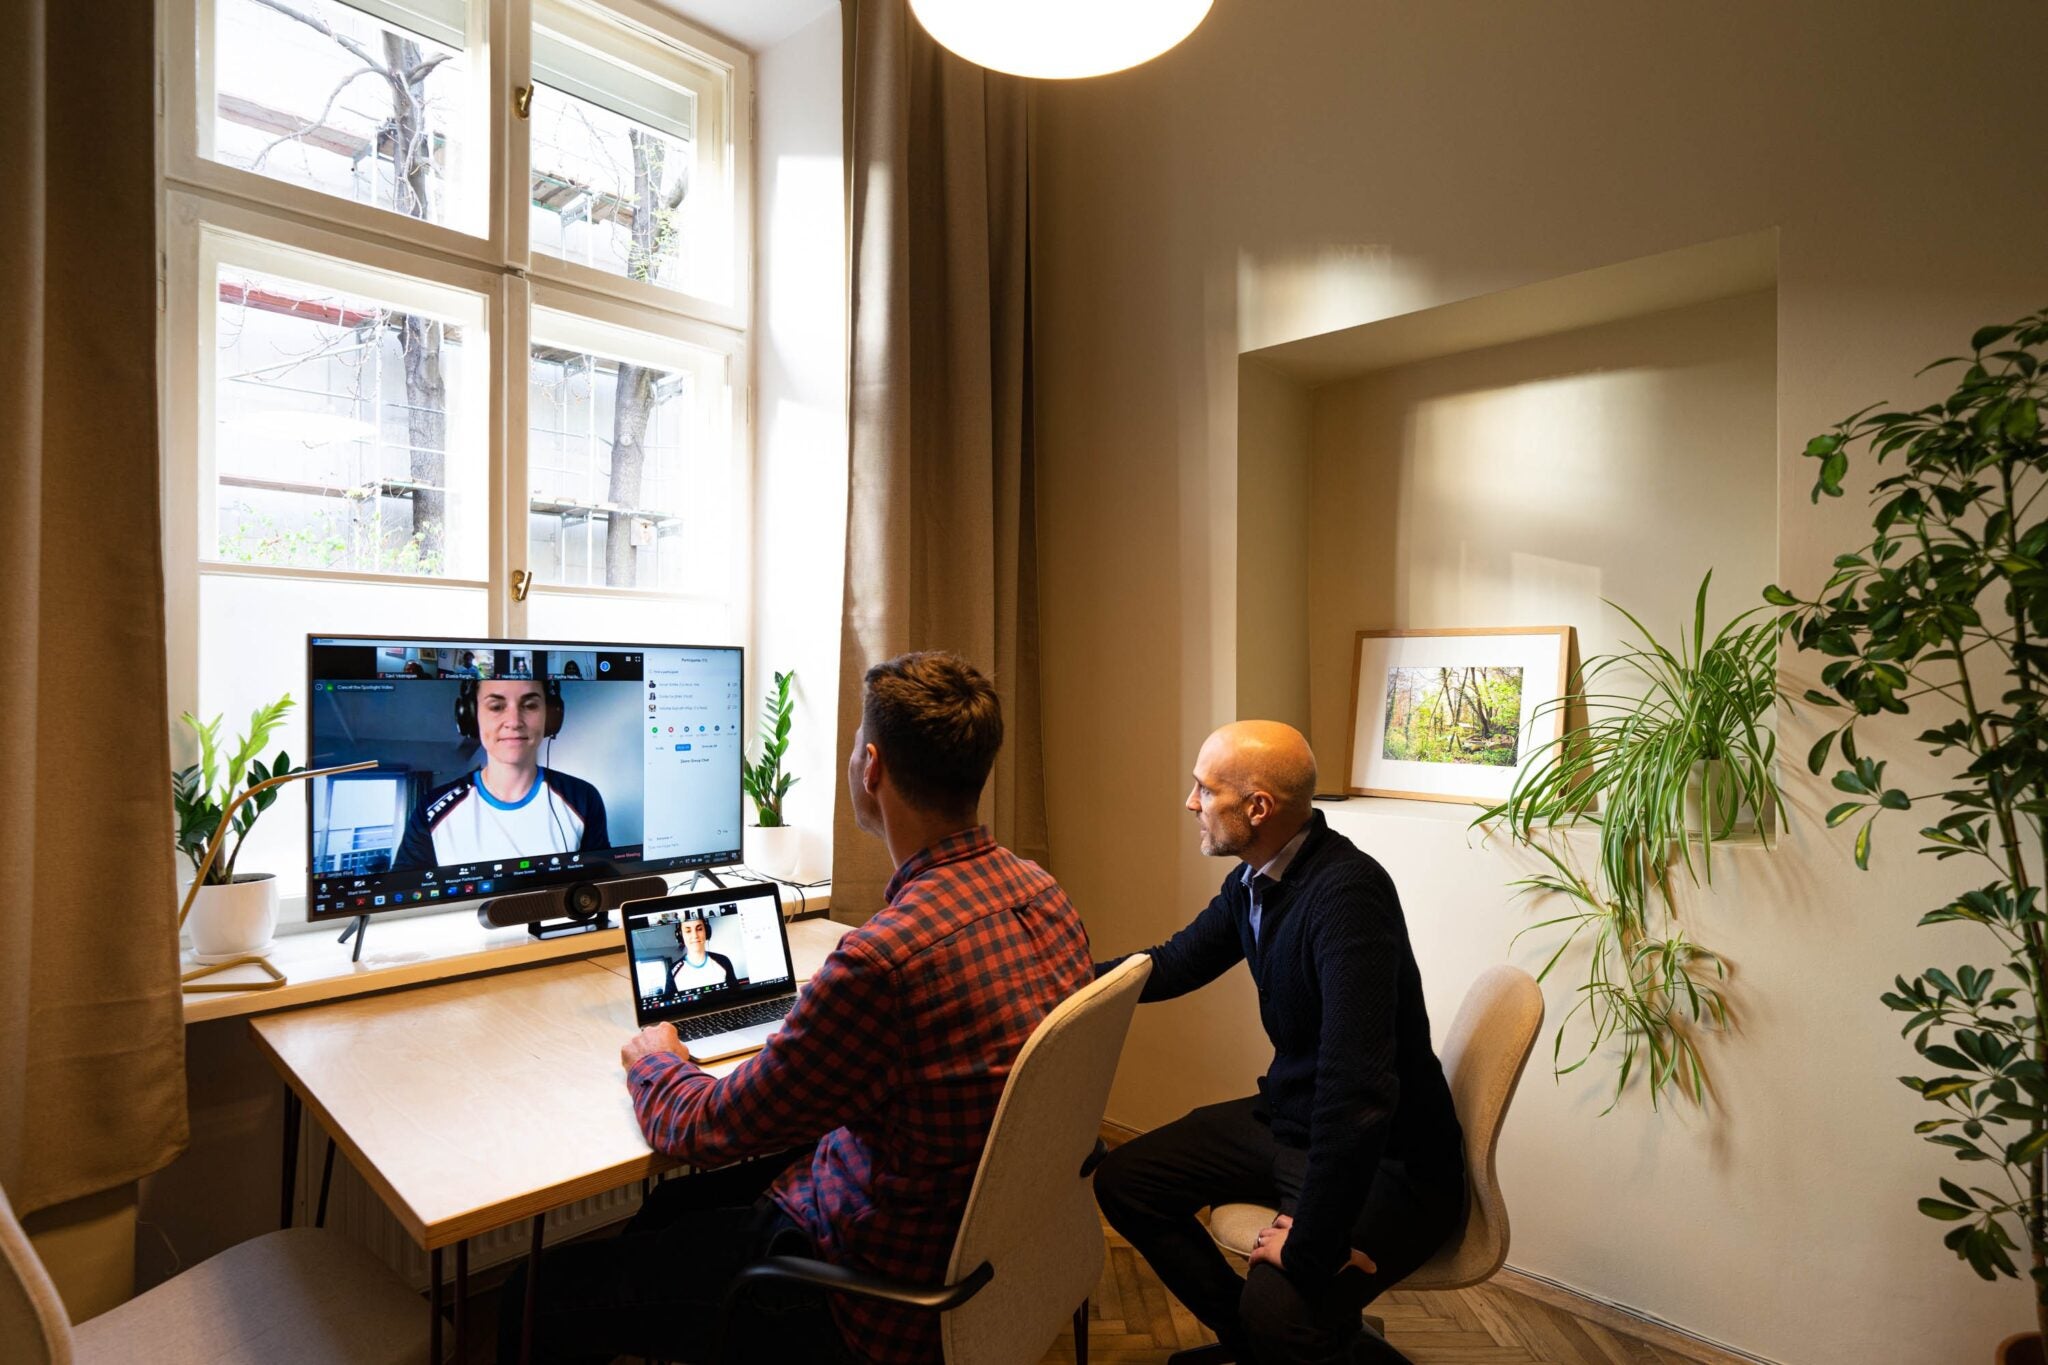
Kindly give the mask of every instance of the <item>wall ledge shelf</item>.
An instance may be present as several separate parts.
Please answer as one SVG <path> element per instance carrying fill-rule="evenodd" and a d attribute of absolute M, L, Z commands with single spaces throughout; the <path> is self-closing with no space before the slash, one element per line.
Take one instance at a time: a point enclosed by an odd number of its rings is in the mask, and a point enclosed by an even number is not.
<path fill-rule="evenodd" d="M 280 933 L 266 958 L 288 978 L 283 987 L 185 994 L 182 1003 L 186 1025 L 270 1012 L 414 985 L 623 951 L 622 931 L 615 925 L 609 930 L 536 940 L 521 927 L 488 930 L 478 923 L 472 906 L 437 914 L 384 921 L 372 916 L 362 960 L 351 961 L 352 945 L 336 941 L 348 921 L 341 919 Z M 805 904 L 792 887 L 780 887 L 785 917 L 830 909 L 829 889 L 811 890 Z M 258 968 L 239 967 L 210 980 L 255 985 L 264 978 Z M 180 972 L 199 966 L 188 947 L 181 943 Z"/>

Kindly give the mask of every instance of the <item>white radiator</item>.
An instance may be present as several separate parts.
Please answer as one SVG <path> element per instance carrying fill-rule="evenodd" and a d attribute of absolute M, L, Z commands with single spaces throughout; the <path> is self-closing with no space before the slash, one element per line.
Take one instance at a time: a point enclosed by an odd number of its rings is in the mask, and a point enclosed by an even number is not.
<path fill-rule="evenodd" d="M 427 1288 L 430 1260 L 338 1149 L 324 1226 L 348 1237 L 374 1253 L 417 1290 Z M 552 1211 L 547 1214 L 544 1241 L 549 1246 L 629 1218 L 639 1207 L 642 1189 L 637 1181 Z M 295 1225 L 311 1226 L 318 1207 L 320 1177 L 328 1138 L 310 1111 L 301 1125 Z M 470 1240 L 469 1269 L 473 1273 L 526 1256 L 530 1246 L 531 1220 L 523 1221 Z M 443 1282 L 452 1289 L 455 1271 L 453 1247 L 443 1255 Z"/>

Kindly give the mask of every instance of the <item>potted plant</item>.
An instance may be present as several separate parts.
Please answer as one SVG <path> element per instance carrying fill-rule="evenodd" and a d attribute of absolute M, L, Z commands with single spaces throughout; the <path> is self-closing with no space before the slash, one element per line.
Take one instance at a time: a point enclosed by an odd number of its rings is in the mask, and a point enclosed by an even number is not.
<path fill-rule="evenodd" d="M 201 880 L 186 923 L 195 956 L 202 962 L 215 962 L 268 949 L 276 922 L 279 893 L 273 873 L 236 871 L 241 846 L 261 814 L 275 802 L 277 790 L 273 785 L 248 795 L 231 819 L 232 840 L 207 863 L 207 853 L 228 807 L 252 788 L 293 771 L 283 750 L 267 765 L 259 756 L 294 704 L 288 695 L 252 714 L 249 729 L 230 754 L 223 754 L 220 735 L 222 716 L 203 723 L 187 712 L 181 718 L 198 739 L 199 761 L 172 776 L 178 846 Z"/>
<path fill-rule="evenodd" d="M 2027 1262 L 2038 1330 L 2002 1345 L 1999 1359 L 2039 1361 L 2048 1322 L 2048 1034 L 2042 988 L 2048 965 L 2048 917 L 2027 858 L 2048 855 L 2048 525 L 2030 515 L 2048 469 L 2040 412 L 2048 382 L 2048 310 L 1974 334 L 1970 354 L 1927 367 L 1962 368 L 1951 395 L 1913 411 L 1862 410 L 1808 443 L 1805 453 L 1821 465 L 1812 497 L 1841 497 L 1852 446 L 1897 465 L 1874 485 L 1873 538 L 1835 560 L 1833 573 L 1810 599 L 1774 586 L 1765 593 L 1797 647 L 1829 656 L 1810 701 L 1853 713 L 1812 747 L 1808 765 L 1817 776 L 1841 752 L 1832 785 L 1846 797 L 1826 815 L 1830 828 L 1855 822 L 1854 861 L 1868 870 L 1874 824 L 1886 811 L 1940 810 L 1920 828 L 1921 852 L 1966 861 L 1990 879 L 1921 915 L 1920 924 L 1975 923 L 2003 965 L 1923 970 L 1882 995 L 1931 1074 L 1900 1078 L 1931 1107 L 1914 1131 L 1967 1167 L 1917 1202 L 1921 1213 L 1945 1225 L 1944 1245 L 1985 1280 L 2018 1276 Z M 1855 730 L 1862 717 L 1910 713 L 1917 704 L 1940 713 L 1918 741 L 1956 769 L 1942 790 L 1913 794 L 1886 783 L 1886 762 L 1860 749 Z"/>
<path fill-rule="evenodd" d="M 1622 1043 L 1615 1100 L 1642 1065 L 1654 1104 L 1668 1084 L 1700 1103 L 1707 1079 L 1694 1034 L 1726 1023 L 1723 964 L 1713 952 L 1692 941 L 1680 925 L 1670 883 L 1675 868 L 1697 885 L 1711 882 L 1714 844 L 1754 828 L 1767 846 L 1782 803 L 1773 768 L 1776 740 L 1769 722 L 1777 696 L 1775 624 L 1746 611 L 1708 637 L 1705 616 L 1711 573 L 1699 585 L 1690 638 L 1682 627 L 1672 649 L 1617 605 L 1642 641 L 1584 662 L 1564 695 L 1531 714 L 1562 713 L 1567 720 L 1559 737 L 1537 748 L 1506 800 L 1476 818 L 1541 856 L 1548 870 L 1513 883 L 1527 893 L 1562 896 L 1571 908 L 1526 930 L 1564 928 L 1564 936 L 1538 976 L 1544 980 L 1575 943 L 1590 949 L 1586 980 L 1554 1036 L 1553 1071 L 1562 1076 L 1588 1063 L 1611 1038 Z M 1599 861 L 1589 871 L 1565 835 L 1581 824 L 1597 829 Z M 1567 1065 L 1561 1048 L 1581 1014 L 1589 1031 L 1584 1050 Z"/>
<path fill-rule="evenodd" d="M 742 786 L 756 808 L 757 822 L 746 831 L 747 865 L 771 877 L 786 879 L 794 877 L 798 860 L 798 832 L 784 821 L 785 796 L 798 779 L 781 768 L 788 747 L 793 713 L 791 690 L 796 675 L 793 671 L 774 674 L 774 689 L 766 698 L 762 719 L 760 756 L 757 761 L 742 762 Z"/>

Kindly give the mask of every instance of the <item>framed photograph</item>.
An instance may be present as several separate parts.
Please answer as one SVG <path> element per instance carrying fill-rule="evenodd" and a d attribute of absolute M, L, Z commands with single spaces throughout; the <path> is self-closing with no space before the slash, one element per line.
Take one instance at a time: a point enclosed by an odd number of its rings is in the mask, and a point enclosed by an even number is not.
<path fill-rule="evenodd" d="M 1357 632 L 1354 656 L 1352 725 L 1346 789 L 1350 794 L 1491 805 L 1505 798 L 1537 749 L 1563 732 L 1562 709 L 1550 705 L 1565 694 L 1573 632 L 1571 626 Z"/>

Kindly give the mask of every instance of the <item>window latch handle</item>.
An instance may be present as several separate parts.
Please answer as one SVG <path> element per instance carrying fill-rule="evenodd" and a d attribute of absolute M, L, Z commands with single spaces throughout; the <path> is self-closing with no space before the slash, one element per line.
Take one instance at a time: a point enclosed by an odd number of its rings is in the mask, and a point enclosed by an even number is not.
<path fill-rule="evenodd" d="M 516 87 L 513 93 L 513 108 L 517 116 L 523 120 L 529 118 L 535 88 L 529 84 Z"/>
<path fill-rule="evenodd" d="M 524 569 L 513 570 L 512 579 L 512 597 L 517 602 L 524 602 L 534 581 L 533 575 Z"/>

